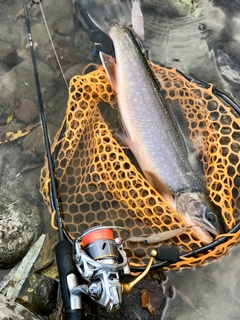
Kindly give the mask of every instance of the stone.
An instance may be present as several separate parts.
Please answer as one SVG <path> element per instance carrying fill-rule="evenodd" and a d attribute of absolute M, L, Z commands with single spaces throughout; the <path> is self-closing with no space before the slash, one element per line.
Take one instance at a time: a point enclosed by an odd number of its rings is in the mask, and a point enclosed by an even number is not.
<path fill-rule="evenodd" d="M 23 199 L 19 199 L 12 203 L 6 198 L 1 198 L 0 203 L 0 213 L 1 211 L 0 220 L 0 264 L 3 268 L 7 268 L 13 266 L 23 258 L 29 248 L 36 238 L 40 235 L 41 227 L 41 221 L 38 208 L 28 203 Z"/>
<path fill-rule="evenodd" d="M 47 22 L 54 31 L 55 32 L 59 34 L 67 35 L 72 32 L 73 28 L 73 8 L 72 3 L 71 1 L 59 0 L 52 0 L 54 1 L 43 3 L 43 7 Z"/>
<path fill-rule="evenodd" d="M 39 318 L 23 306 L 20 304 L 14 301 L 7 299 L 5 296 L 1 295 L 0 296 L 0 301 L 1 319 L 4 320 L 12 320 L 10 319 L 19 320 L 39 320 Z"/>
<path fill-rule="evenodd" d="M 43 160 L 45 153 L 45 147 L 44 143 L 42 127 L 38 127 L 25 137 L 24 138 L 22 144 L 24 150 L 22 151 L 33 150 L 33 152 L 37 155 L 42 157 Z M 55 136 L 58 129 L 54 126 L 50 124 L 49 123 L 47 127 L 50 140 Z"/>
<path fill-rule="evenodd" d="M 22 35 L 21 31 L 23 26 L 20 22 L 16 22 L 14 23 L 1 23 L 0 26 L 1 33 L 0 34 L 0 40 L 4 42 L 6 42 L 12 44 L 15 48 L 19 48 L 21 46 L 22 40 Z M 25 28 L 24 31 L 26 30 Z"/>
<path fill-rule="evenodd" d="M 5 74 L 5 73 L 9 71 L 9 68 L 4 62 L 0 61 L 0 77 Z"/>
<path fill-rule="evenodd" d="M 14 109 L 14 117 L 19 120 L 27 124 L 31 123 L 32 121 L 38 117 L 40 112 L 39 108 L 32 100 L 26 99 L 21 99 L 16 101 L 19 101 Z"/>
<path fill-rule="evenodd" d="M 91 62 L 90 61 L 86 62 L 85 60 L 84 62 L 76 64 L 72 66 L 68 69 L 67 70 L 66 69 L 65 76 L 68 81 L 74 76 L 83 74 L 82 73 L 82 71 L 87 64 Z"/>
<path fill-rule="evenodd" d="M 36 308 L 43 314 L 46 315 L 50 315 L 52 311 L 56 308 L 57 296 L 58 287 L 58 283 L 56 280 L 49 278 L 44 278 L 40 283 L 36 289 L 35 292 L 34 296 L 35 304 Z"/>
<path fill-rule="evenodd" d="M 23 61 L 14 67 L 8 72 L 4 74 L 0 80 L 0 89 L 1 101 L 7 103 L 11 104 L 13 100 L 18 99 L 25 99 L 36 100 L 37 98 L 36 88 L 34 75 L 32 67 L 32 63 L 30 59 L 28 59 Z M 56 85 L 54 79 L 54 73 L 52 69 L 46 64 L 38 60 L 37 63 L 39 74 L 41 89 L 43 100 L 45 102 L 52 98 L 56 91 Z"/>
<path fill-rule="evenodd" d="M 1 47 L 0 54 L 0 61 L 4 63 L 8 66 L 13 66 L 16 64 L 17 60 L 17 56 L 15 48 L 13 44 L 3 41 L 0 40 L 0 49 Z"/>
<path fill-rule="evenodd" d="M 37 46 L 35 50 L 36 54 L 39 58 L 39 55 L 41 58 L 39 59 L 46 61 L 46 60 L 52 49 L 52 47 L 50 43 L 48 34 L 47 33 L 46 27 L 44 23 L 40 23 L 33 25 L 31 29 L 32 35 L 32 36 L 34 43 L 37 43 Z M 53 35 L 53 31 L 51 27 L 49 25 L 49 31 L 51 35 Z"/>

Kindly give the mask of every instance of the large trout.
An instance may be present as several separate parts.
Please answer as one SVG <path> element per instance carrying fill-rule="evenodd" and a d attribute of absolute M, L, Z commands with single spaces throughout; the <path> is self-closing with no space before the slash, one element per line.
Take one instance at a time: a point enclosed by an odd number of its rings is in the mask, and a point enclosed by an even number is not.
<path fill-rule="evenodd" d="M 89 15 L 95 24 L 112 39 L 116 59 L 101 52 L 100 56 L 109 79 L 116 93 L 121 117 L 126 135 L 121 139 L 130 148 L 139 164 L 147 180 L 161 193 L 169 200 L 171 195 L 176 209 L 185 219 L 188 223 L 194 227 L 200 238 L 207 243 L 211 242 L 217 234 L 224 232 L 222 218 L 216 207 L 207 195 L 206 184 L 200 162 L 189 138 L 186 120 L 181 107 L 169 106 L 162 95 L 158 82 L 148 64 L 136 35 L 143 32 L 143 23 L 140 6 L 137 1 L 134 1 L 132 12 L 132 22 L 133 28 L 128 24 L 123 16 L 114 18 L 105 16 L 100 12 L 93 14 L 91 10 Z"/>

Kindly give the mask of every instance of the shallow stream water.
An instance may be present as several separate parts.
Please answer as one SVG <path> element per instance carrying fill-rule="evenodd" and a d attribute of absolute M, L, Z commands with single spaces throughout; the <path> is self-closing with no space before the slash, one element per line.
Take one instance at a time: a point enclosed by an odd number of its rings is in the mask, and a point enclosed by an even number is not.
<path fill-rule="evenodd" d="M 239 83 L 240 75 L 239 51 L 240 53 L 240 2 L 236 0 L 229 1 L 196 1 L 146 0 L 141 2 L 145 24 L 145 45 L 149 50 L 151 60 L 164 66 L 173 67 L 194 78 L 210 83 L 240 103 Z M 174 271 L 166 272 L 168 283 L 174 287 L 174 298 L 168 300 L 162 319 L 171 320 L 186 320 L 199 319 L 214 320 L 239 319 L 240 306 L 239 283 L 239 246 L 237 246 L 215 263 L 190 270 Z M 37 98 L 23 10 L 21 1 L 13 0 L 0 0 L 0 123 L 3 133 L 25 128 L 31 121 L 14 113 L 14 100 L 28 99 L 37 104 Z M 8 204 L 15 202 L 20 198 L 38 208 L 42 219 L 42 232 L 56 238 L 56 233 L 50 226 L 50 216 L 38 190 L 40 170 L 44 162 L 43 137 L 40 128 L 26 137 L 0 146 L 0 196 L 8 198 Z M 43 0 L 42 4 L 48 25 L 67 81 L 73 76 L 81 73 L 82 69 L 91 61 L 93 54 L 93 45 L 84 29 L 74 13 L 72 2 L 68 0 Z M 27 0 L 31 22 L 33 38 L 36 48 L 36 52 L 47 122 L 51 140 L 60 126 L 65 113 L 68 96 L 68 90 L 57 65 L 39 7 L 39 6 Z M 22 108 L 22 114 L 34 113 L 33 108 L 27 109 Z M 142 319 L 153 319 L 147 311 L 142 315 Z M 10 270 L 0 270 L 0 279 Z M 129 319 L 125 314 L 122 310 L 122 319 Z M 8 120 L 12 114 L 12 121 Z"/>

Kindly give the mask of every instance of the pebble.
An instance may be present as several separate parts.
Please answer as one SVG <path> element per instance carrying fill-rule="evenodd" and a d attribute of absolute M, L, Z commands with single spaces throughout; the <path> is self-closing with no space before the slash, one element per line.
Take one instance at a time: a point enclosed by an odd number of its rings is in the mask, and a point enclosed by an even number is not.
<path fill-rule="evenodd" d="M 18 320 L 39 320 L 40 318 L 35 315 L 23 306 L 20 304 L 14 301 L 7 299 L 5 296 L 1 295 L 0 296 L 0 306 L 1 314 L 0 318 L 3 320 L 13 320 L 11 319 Z"/>
<path fill-rule="evenodd" d="M 40 112 L 38 107 L 32 100 L 26 99 L 19 99 L 21 100 L 17 100 L 17 103 L 15 108 L 14 109 L 14 117 L 19 120 L 27 124 L 31 123 L 32 121 L 38 117 Z"/>
<path fill-rule="evenodd" d="M 44 315 L 50 315 L 52 312 L 56 307 L 57 297 L 58 283 L 56 280 L 49 278 L 44 278 L 40 283 L 36 289 L 35 292 L 34 296 L 35 304 L 36 308 Z"/>
<path fill-rule="evenodd" d="M 4 268 L 8 268 L 15 265 L 19 261 L 23 258 L 27 251 L 30 246 L 36 238 L 40 235 L 41 227 L 41 221 L 38 208 L 28 203 L 23 199 L 19 199 L 12 203 L 7 199 L 1 198 L 0 201 L 0 213 L 1 211 L 0 220 L 0 265 Z"/>

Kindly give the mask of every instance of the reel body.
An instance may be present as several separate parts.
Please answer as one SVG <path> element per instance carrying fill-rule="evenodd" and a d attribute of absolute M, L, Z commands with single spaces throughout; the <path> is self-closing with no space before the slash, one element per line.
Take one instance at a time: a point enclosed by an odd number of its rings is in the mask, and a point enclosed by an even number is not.
<path fill-rule="evenodd" d="M 76 294 L 82 293 L 86 294 L 103 307 L 105 307 L 108 312 L 112 312 L 119 309 L 122 301 L 122 286 L 120 282 L 120 276 L 124 274 L 130 274 L 130 269 L 128 263 L 126 254 L 123 248 L 124 239 L 120 238 L 113 239 L 113 229 L 121 229 L 129 233 L 125 228 L 117 227 L 104 227 L 100 226 L 91 228 L 86 231 L 78 238 L 74 241 L 74 261 L 79 272 L 82 278 L 86 280 L 89 284 L 82 284 L 73 289 L 73 293 Z"/>

